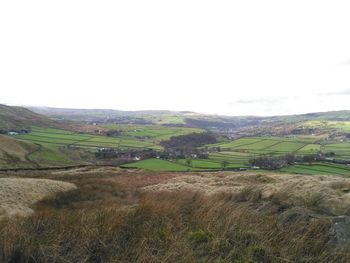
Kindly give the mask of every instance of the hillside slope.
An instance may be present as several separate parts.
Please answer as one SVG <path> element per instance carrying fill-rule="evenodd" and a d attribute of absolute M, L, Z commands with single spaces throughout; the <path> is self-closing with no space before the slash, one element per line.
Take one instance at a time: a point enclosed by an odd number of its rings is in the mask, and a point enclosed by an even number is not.
<path fill-rule="evenodd" d="M 23 167 L 36 167 L 36 164 L 29 159 L 29 155 L 33 153 L 39 149 L 39 146 L 32 143 L 28 142 L 21 141 L 7 136 L 0 135 L 0 169 L 6 168 Z"/>
<path fill-rule="evenodd" d="M 43 107 L 39 107 L 29 106 L 28 109 L 36 113 L 44 115 L 54 119 L 63 120 L 75 121 L 90 122 L 97 122 L 109 120 L 121 120 L 126 117 L 129 120 L 146 118 L 150 116 L 155 117 L 173 115 L 182 115 L 186 113 L 184 112 L 161 110 L 132 111 L 127 111 L 108 109 L 79 109 L 61 108 Z"/>
<path fill-rule="evenodd" d="M 22 107 L 8 106 L 0 104 L 0 129 L 8 130 L 11 129 L 16 129 L 29 128 L 30 126 L 53 127 L 60 127 L 59 123 L 47 117 L 33 112 L 27 109 Z"/>
<path fill-rule="evenodd" d="M 0 104 L 0 131 L 2 130 L 3 133 L 10 130 L 14 130 L 27 129 L 34 126 L 46 128 L 56 128 L 76 132 L 80 132 L 95 133 L 96 127 L 92 125 L 83 124 L 78 122 L 73 122 L 68 120 L 64 121 L 56 120 L 51 119 L 50 116 L 46 116 L 32 111 L 26 108 L 14 106 L 9 106 Z M 107 129 L 100 127 L 99 126 L 99 130 L 103 131 Z"/>

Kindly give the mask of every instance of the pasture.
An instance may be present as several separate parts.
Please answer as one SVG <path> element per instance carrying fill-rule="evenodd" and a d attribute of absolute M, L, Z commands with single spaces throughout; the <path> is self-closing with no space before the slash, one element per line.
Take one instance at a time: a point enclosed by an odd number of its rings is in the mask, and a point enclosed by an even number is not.
<path fill-rule="evenodd" d="M 117 130 L 121 132 L 123 136 L 137 138 L 144 137 L 146 140 L 156 144 L 163 140 L 167 140 L 172 137 L 175 136 L 185 135 L 191 133 L 196 133 L 203 132 L 203 130 L 195 128 L 179 127 L 170 127 L 158 125 L 137 125 L 131 124 L 133 125 L 125 124 L 109 124 L 102 127 L 104 127 L 113 130 Z"/>
<path fill-rule="evenodd" d="M 143 140 L 130 136 L 126 136 L 110 137 L 99 135 L 82 134 L 78 133 L 73 133 L 68 131 L 53 129 L 33 128 L 31 133 L 27 134 L 21 134 L 16 136 L 17 140 L 18 139 L 29 141 L 38 144 L 49 144 L 59 146 L 76 146 L 86 148 L 113 148 L 130 149 L 128 148 L 137 149 L 143 149 L 148 148 L 155 149 L 159 149 L 161 147 L 150 141 Z"/>
<path fill-rule="evenodd" d="M 303 174 L 310 175 L 329 175 L 346 176 L 350 176 L 350 167 L 345 165 L 336 164 L 330 163 L 313 163 L 315 164 L 308 165 L 304 164 L 296 165 L 289 166 L 281 169 L 281 171 L 289 173 Z"/>
<path fill-rule="evenodd" d="M 173 136 L 177 136 L 197 132 L 203 132 L 199 129 L 176 127 L 166 127 L 155 125 L 108 125 L 109 129 L 121 131 L 120 136 L 108 136 L 77 133 L 58 129 L 33 127 L 30 133 L 16 135 L 15 138 L 35 144 L 38 148 L 36 151 L 32 152 L 28 158 L 41 166 L 71 165 L 76 163 L 83 164 L 89 163 L 94 158 L 93 153 L 98 148 L 115 148 L 125 150 L 137 149 L 142 150 L 146 149 L 163 150 L 159 143 L 160 141 L 168 139 Z M 173 165 L 168 169 L 181 170 L 188 170 L 190 167 L 183 167 L 179 164 Z M 159 168 L 156 164 L 154 170 Z M 161 166 L 160 170 L 164 169 Z"/>
<path fill-rule="evenodd" d="M 30 133 L 26 134 L 20 134 L 13 137 L 17 139 L 34 144 L 38 149 L 32 152 L 28 155 L 28 159 L 41 166 L 55 166 L 79 164 L 86 164 L 94 160 L 94 151 L 99 148 L 116 148 L 124 150 L 133 149 L 139 150 L 148 149 L 160 150 L 163 148 L 157 143 L 150 139 L 147 140 L 141 139 L 125 134 L 115 137 L 77 133 L 58 129 L 50 129 L 33 127 Z"/>
<path fill-rule="evenodd" d="M 324 146 L 324 150 L 327 152 L 333 152 L 335 155 L 335 157 L 344 158 L 350 158 L 350 143 L 331 143 L 329 144 L 325 144 Z"/>
<path fill-rule="evenodd" d="M 220 150 L 216 152 L 212 152 L 209 154 L 209 158 L 216 161 L 227 161 L 233 164 L 243 167 L 247 165 L 249 160 L 260 155 L 265 155 L 265 154 L 277 156 L 281 156 L 289 153 L 293 153 L 298 155 L 313 154 L 320 151 L 320 145 L 309 139 L 301 138 L 270 137 L 247 137 L 227 142 L 223 142 L 206 146 L 209 150 L 219 146 Z"/>
<path fill-rule="evenodd" d="M 27 134 L 18 134 L 15 138 L 33 143 L 39 146 L 39 150 L 33 151 L 28 158 L 36 163 L 51 165 L 65 165 L 74 164 L 78 159 L 80 163 L 87 163 L 93 159 L 93 152 L 98 148 L 116 148 L 125 150 L 132 149 L 146 149 L 163 150 L 159 143 L 161 140 L 165 140 L 171 137 L 196 132 L 202 132 L 202 130 L 189 128 L 175 127 L 166 127 L 154 125 L 114 125 L 108 125 L 108 128 L 120 131 L 120 136 L 112 137 L 97 135 L 76 133 L 57 129 L 33 128 L 31 133 Z M 172 162 L 160 160 L 143 161 L 137 163 L 136 168 L 141 168 L 153 170 L 165 171 L 210 170 L 232 169 L 245 168 L 249 167 L 249 160 L 255 157 L 262 155 L 282 156 L 291 153 L 298 155 L 302 155 L 315 154 L 322 150 L 324 152 L 333 152 L 336 158 L 350 158 L 350 143 L 331 143 L 323 142 L 322 145 L 312 138 L 296 137 L 248 137 L 230 141 L 226 141 L 205 146 L 209 151 L 208 159 L 193 159 L 190 165 L 186 160 L 182 159 Z M 326 167 L 315 167 L 312 171 L 307 167 L 303 167 L 295 166 L 291 171 L 299 172 L 308 174 L 315 173 L 320 170 L 325 173 L 333 172 Z M 344 172 L 333 170 L 336 173 L 342 174 Z M 72 148 L 77 150 L 67 152 Z"/>
<path fill-rule="evenodd" d="M 303 156 L 304 155 L 315 154 L 321 151 L 326 152 L 334 152 L 336 158 L 341 158 L 345 159 L 350 158 L 350 143 L 336 143 L 324 144 L 322 145 L 311 138 L 297 137 L 293 138 L 277 137 L 249 137 L 227 142 L 222 142 L 217 144 L 207 145 L 208 149 L 216 147 L 221 149 L 217 152 L 213 152 L 209 153 L 209 160 L 217 162 L 221 164 L 224 161 L 230 162 L 228 168 L 233 168 L 238 167 L 243 168 L 248 166 L 249 160 L 261 155 L 266 155 L 281 156 L 290 153 Z M 350 168 L 343 165 L 329 164 L 325 165 L 320 164 L 311 166 L 303 165 L 293 166 L 283 169 L 287 172 L 293 172 L 307 174 L 328 174 L 332 173 L 342 175 L 348 175 Z"/>
<path fill-rule="evenodd" d="M 127 164 L 120 166 L 123 168 L 135 168 L 147 170 L 158 171 L 181 171 L 196 170 L 191 167 L 187 166 L 186 166 L 180 163 L 171 162 L 166 160 L 151 158 L 153 159 L 149 159 L 136 162 Z"/>
<path fill-rule="evenodd" d="M 303 138 L 295 137 L 297 138 L 274 137 L 251 137 L 247 138 L 243 138 L 232 141 L 208 145 L 206 147 L 210 148 L 219 147 L 221 152 L 225 152 L 225 154 L 231 153 L 236 154 L 240 154 L 244 153 L 251 156 L 260 154 L 283 155 L 289 153 L 293 153 L 299 155 L 314 154 L 322 150 L 321 144 L 311 140 Z M 340 157 L 345 156 L 350 156 L 350 143 L 340 142 L 342 143 L 331 143 L 323 142 L 323 152 L 333 152 Z"/>
<path fill-rule="evenodd" d="M 310 138 L 296 137 L 297 138 L 277 137 L 247 137 L 232 141 L 228 141 L 204 146 L 210 151 L 208 159 L 192 159 L 189 165 L 186 159 L 182 159 L 176 160 L 176 163 L 187 167 L 187 169 L 194 169 L 215 170 L 230 169 L 249 168 L 249 160 L 262 155 L 282 156 L 291 153 L 302 156 L 305 155 L 315 154 L 321 151 L 327 152 L 334 151 L 337 157 L 345 158 L 350 155 L 350 143 L 325 144 L 323 147 Z M 283 171 L 295 173 L 310 174 L 328 174 L 332 173 L 340 175 L 345 175 L 349 173 L 347 167 L 342 165 L 338 166 L 329 164 L 325 165 L 318 164 L 313 166 L 303 165 L 292 166 L 283 169 Z M 157 164 L 153 169 L 152 165 L 147 165 L 146 169 L 157 170 Z M 210 150 L 220 147 L 218 151 L 212 151 Z M 166 166 L 162 166 L 162 171 L 166 171 Z M 136 165 L 140 168 L 145 168 L 142 166 Z"/>

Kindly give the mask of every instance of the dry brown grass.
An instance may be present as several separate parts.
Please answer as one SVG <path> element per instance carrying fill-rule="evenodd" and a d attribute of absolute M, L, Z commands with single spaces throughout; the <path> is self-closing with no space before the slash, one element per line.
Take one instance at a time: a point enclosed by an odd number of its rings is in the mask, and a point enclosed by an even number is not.
<path fill-rule="evenodd" d="M 0 143 L 1 147 L 0 152 L 0 158 L 4 157 L 4 154 L 7 154 L 16 156 L 22 160 L 23 161 L 25 161 L 25 156 L 31 151 L 36 149 L 37 147 L 36 145 L 19 141 L 7 136 L 4 136 L 0 135 Z"/>
<path fill-rule="evenodd" d="M 293 222 L 287 225 L 281 225 L 277 215 L 265 214 L 237 204 L 229 194 L 206 195 L 185 191 L 174 193 L 149 193 L 141 197 L 138 205 L 132 209 L 114 209 L 104 206 L 85 209 L 60 209 L 43 207 L 30 217 L 7 220 L 0 222 L 0 262 L 12 262 L 149 262 L 267 262 L 329 262 L 346 263 L 349 255 L 346 251 L 334 249 L 328 242 L 329 219 L 318 219 Z"/>
<path fill-rule="evenodd" d="M 47 196 L 54 193 L 71 190 L 76 188 L 73 184 L 64 182 L 42 179 L 35 179 L 13 178 L 0 178 L 0 216 L 8 216 L 17 214 L 24 215 L 31 213 L 33 211 L 30 206 Z"/>
<path fill-rule="evenodd" d="M 32 143 L 20 141 L 10 137 L 6 136 L 0 135 L 0 146 L 1 144 L 0 153 L 0 168 L 7 168 L 5 167 L 11 168 L 19 166 L 28 167 L 32 167 L 34 163 L 32 163 L 26 159 L 27 155 L 36 150 L 38 146 Z"/>
<path fill-rule="evenodd" d="M 255 172 L 233 173 L 235 172 L 219 172 L 217 173 L 206 173 L 187 175 L 176 177 L 158 185 L 153 185 L 143 188 L 148 191 L 168 191 L 173 192 L 183 190 L 201 191 L 207 194 L 214 194 L 222 192 L 229 193 L 240 193 L 245 189 L 255 189 L 261 192 L 261 199 L 268 200 L 282 198 L 282 194 L 285 202 L 298 203 L 302 202 L 306 205 L 316 205 L 320 208 L 332 214 L 344 214 L 349 212 L 350 202 L 350 178 L 335 177 L 327 176 L 308 176 L 287 174 L 273 173 L 268 172 L 260 174 Z"/>
<path fill-rule="evenodd" d="M 348 180 L 341 178 L 316 177 L 266 173 L 259 174 L 252 172 L 235 173 L 231 172 L 209 173 L 160 173 L 112 168 L 90 167 L 63 171 L 17 172 L 3 173 L 2 176 L 15 175 L 19 177 L 29 176 L 37 178 L 56 178 L 75 184 L 78 188 L 65 192 L 61 192 L 43 199 L 34 206 L 36 212 L 26 217 L 13 217 L 0 221 L 0 262 L 8 263 L 13 262 L 143 262 L 234 262 L 242 263 L 277 262 L 323 263 L 328 262 L 346 263 L 350 255 L 350 251 L 337 246 L 330 240 L 331 212 L 325 215 L 319 208 L 328 207 L 323 192 L 336 204 L 342 200 L 347 200 L 347 193 L 338 191 L 347 185 Z M 318 191 L 323 191 L 321 196 L 317 195 Z"/>

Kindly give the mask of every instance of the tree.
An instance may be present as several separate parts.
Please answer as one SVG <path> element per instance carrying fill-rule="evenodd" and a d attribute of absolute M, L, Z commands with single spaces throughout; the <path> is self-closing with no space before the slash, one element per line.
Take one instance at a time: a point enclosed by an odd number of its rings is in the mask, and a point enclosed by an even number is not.
<path fill-rule="evenodd" d="M 281 168 L 288 164 L 284 157 L 263 156 L 259 156 L 261 157 L 254 158 L 250 160 L 249 161 L 250 165 L 252 166 L 256 166 L 264 169 L 271 170 L 276 170 Z"/>
<path fill-rule="evenodd" d="M 190 158 L 186 159 L 186 165 L 188 166 L 192 166 L 192 159 L 188 159 Z"/>
<path fill-rule="evenodd" d="M 305 162 L 309 163 L 310 166 L 314 160 L 315 162 L 315 156 L 313 155 L 306 155 L 304 156 L 303 157 L 303 162 Z"/>
<path fill-rule="evenodd" d="M 225 160 L 221 162 L 221 163 L 223 170 L 225 170 L 229 164 L 229 162 Z"/>
<path fill-rule="evenodd" d="M 294 154 L 287 154 L 286 156 L 285 154 L 285 159 L 288 164 L 291 165 L 295 163 L 296 158 Z"/>

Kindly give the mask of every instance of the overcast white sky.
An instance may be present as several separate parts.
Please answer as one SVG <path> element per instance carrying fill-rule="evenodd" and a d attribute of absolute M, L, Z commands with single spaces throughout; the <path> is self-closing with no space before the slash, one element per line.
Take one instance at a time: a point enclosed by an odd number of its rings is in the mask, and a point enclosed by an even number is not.
<path fill-rule="evenodd" d="M 350 110 L 350 1 L 295 0 L 291 1 L 278 0 L 210 1 L 177 0 L 173 1 L 162 0 L 92 1 L 87 0 L 27 1 L 0 1 L 0 103 L 81 108 L 106 108 L 126 110 L 158 109 L 185 110 L 232 115 L 274 115 L 346 109 Z"/>

